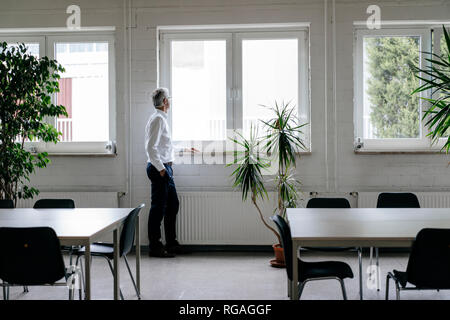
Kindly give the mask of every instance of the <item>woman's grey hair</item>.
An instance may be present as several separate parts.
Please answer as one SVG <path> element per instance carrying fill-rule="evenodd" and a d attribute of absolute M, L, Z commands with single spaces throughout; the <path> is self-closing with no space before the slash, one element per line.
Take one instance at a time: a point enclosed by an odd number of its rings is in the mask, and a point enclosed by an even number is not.
<path fill-rule="evenodd" d="M 164 98 L 169 98 L 169 90 L 166 88 L 160 87 L 162 88 L 158 88 L 153 91 L 152 96 L 153 103 L 155 107 L 158 107 L 163 105 L 163 102 Z"/>

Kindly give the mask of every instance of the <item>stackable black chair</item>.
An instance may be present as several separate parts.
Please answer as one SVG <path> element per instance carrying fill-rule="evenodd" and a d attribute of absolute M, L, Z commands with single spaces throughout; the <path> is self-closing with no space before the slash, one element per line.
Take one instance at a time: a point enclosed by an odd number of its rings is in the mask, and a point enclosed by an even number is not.
<path fill-rule="evenodd" d="M 306 208 L 351 208 L 350 204 L 348 200 L 344 198 L 311 198 L 308 202 Z M 305 249 L 317 251 L 333 252 L 352 251 L 356 251 L 358 255 L 359 269 L 359 277 L 360 295 L 360 299 L 363 300 L 362 265 L 362 247 L 305 247 Z"/>
<path fill-rule="evenodd" d="M 1 227 L 0 230 L 0 278 L 4 281 L 2 283 L 4 299 L 9 299 L 9 286 L 41 286 L 45 285 L 58 286 L 69 286 L 70 290 L 69 295 L 70 300 L 74 298 L 75 277 L 73 272 L 69 273 L 65 267 L 64 262 L 60 248 L 60 243 L 54 230 L 48 227 L 18 228 Z M 67 280 L 63 282 L 56 282 L 62 279 Z M 77 284 L 81 285 L 81 281 Z"/>
<path fill-rule="evenodd" d="M 136 219 L 138 218 L 140 210 L 146 205 L 141 204 L 131 211 L 128 215 L 124 222 L 120 237 L 119 255 L 124 258 L 125 262 L 133 284 L 137 295 L 138 299 L 141 299 L 139 291 L 132 273 L 128 262 L 127 255 L 132 249 L 134 243 L 135 233 L 135 227 Z M 105 258 L 113 275 L 114 275 L 114 270 L 111 262 L 114 258 L 114 248 L 113 244 L 107 243 L 95 243 L 90 246 L 90 250 L 91 256 L 101 257 Z M 76 262 L 76 266 L 80 260 L 80 257 L 84 255 L 85 251 L 85 246 L 75 253 L 78 255 Z M 121 289 L 120 294 L 122 301 L 124 298 Z"/>
<path fill-rule="evenodd" d="M 71 209 L 75 208 L 75 204 L 73 200 L 71 199 L 41 199 L 36 201 L 33 207 L 35 209 Z"/>
<path fill-rule="evenodd" d="M 420 204 L 418 199 L 416 195 L 412 193 L 380 193 L 377 200 L 377 208 L 420 208 Z"/>
<path fill-rule="evenodd" d="M 35 203 L 33 207 L 35 209 L 74 209 L 75 205 L 74 200 L 70 199 L 40 199 L 35 202 Z M 67 252 L 69 254 L 70 264 L 71 266 L 72 264 L 72 257 L 75 252 L 80 248 L 76 246 L 62 246 L 61 248 L 63 252 Z"/>
<path fill-rule="evenodd" d="M 390 193 L 384 192 L 386 193 L 380 193 L 377 200 L 377 208 L 420 208 L 420 204 L 418 199 L 416 195 L 412 193 Z M 378 248 L 375 248 L 376 264 L 378 271 L 379 269 L 379 252 Z M 377 290 L 380 290 L 379 286 L 380 282 L 380 275 L 377 271 Z M 370 247 L 370 265 L 372 265 L 373 247 Z"/>
<path fill-rule="evenodd" d="M 292 256 L 292 239 L 290 229 L 285 220 L 280 215 L 275 215 L 270 218 L 275 224 L 281 236 L 281 240 L 284 251 L 286 266 L 286 268 L 288 279 L 292 281 L 293 277 L 293 272 L 298 272 L 299 283 L 294 285 L 299 285 L 299 300 L 300 298 L 305 284 L 310 281 L 321 280 L 338 280 L 340 283 L 344 300 L 348 299 L 347 298 L 345 287 L 343 280 L 347 278 L 353 278 L 353 273 L 350 267 L 347 263 L 335 261 L 311 262 L 305 262 L 295 257 Z M 298 259 L 299 270 L 293 270 L 292 267 L 293 259 Z"/>
<path fill-rule="evenodd" d="M 393 278 L 396 288 L 396 299 L 400 301 L 400 292 L 406 290 L 450 290 L 450 229 L 437 229 L 425 228 L 418 232 L 415 240 L 412 245 L 412 249 L 409 258 L 406 272 L 394 270 L 387 274 L 386 283 L 386 300 L 389 300 L 389 280 Z M 413 287 L 408 286 L 409 282 Z"/>
<path fill-rule="evenodd" d="M 12 200 L 7 199 L 4 199 L 0 200 L 0 209 L 13 209 L 14 207 L 14 201 Z"/>

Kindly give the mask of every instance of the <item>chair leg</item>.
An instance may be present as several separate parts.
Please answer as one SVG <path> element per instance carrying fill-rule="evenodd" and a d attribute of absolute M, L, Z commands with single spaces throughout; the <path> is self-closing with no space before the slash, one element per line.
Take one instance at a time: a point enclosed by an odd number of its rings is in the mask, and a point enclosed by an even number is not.
<path fill-rule="evenodd" d="M 343 279 L 338 279 L 341 285 L 341 287 L 344 301 L 345 300 L 347 300 L 347 296 L 345 287 Z"/>
<path fill-rule="evenodd" d="M 305 284 L 305 282 L 300 282 L 299 285 L 299 294 L 298 298 L 300 301 L 300 298 L 302 294 Z"/>
<path fill-rule="evenodd" d="M 29 292 L 28 286 L 23 286 L 23 290 L 25 290 L 22 292 L 27 293 Z"/>
<path fill-rule="evenodd" d="M 132 274 L 132 272 L 129 265 L 126 255 L 123 255 L 127 268 L 133 284 L 138 298 L 139 300 L 141 299 L 140 294 L 140 293 L 135 282 L 135 280 Z"/>
<path fill-rule="evenodd" d="M 359 290 L 360 300 L 363 300 L 363 284 L 362 267 L 362 249 L 360 246 L 358 249 L 359 271 L 359 286 L 360 286 Z"/>
<path fill-rule="evenodd" d="M 2 279 L 3 287 L 3 299 L 5 300 L 9 300 L 9 288 L 8 284 L 4 281 Z"/>
<path fill-rule="evenodd" d="M 389 284 L 390 276 L 389 273 L 386 277 L 386 289 L 385 300 L 389 300 Z"/>
<path fill-rule="evenodd" d="M 377 274 L 376 272 L 377 280 L 377 291 L 380 291 L 380 276 L 379 259 L 379 248 L 375 248 L 376 258 L 376 266 Z"/>
<path fill-rule="evenodd" d="M 109 258 L 105 256 L 104 258 L 107 260 L 109 266 L 113 276 L 114 276 L 114 271 L 113 267 Z M 119 289 L 121 300 L 125 300 L 124 299 L 121 289 L 119 287 Z"/>
<path fill-rule="evenodd" d="M 397 282 L 396 283 L 396 300 L 400 300 L 400 288 Z"/>

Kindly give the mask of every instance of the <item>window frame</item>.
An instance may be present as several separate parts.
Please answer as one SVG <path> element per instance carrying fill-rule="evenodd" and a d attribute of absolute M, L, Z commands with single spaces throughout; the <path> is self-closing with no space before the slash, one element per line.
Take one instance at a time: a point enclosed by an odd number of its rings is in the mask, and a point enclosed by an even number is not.
<path fill-rule="evenodd" d="M 298 83 L 298 113 L 300 120 L 310 123 L 310 83 L 309 26 L 304 24 L 300 26 L 254 25 L 223 26 L 219 27 L 204 26 L 194 26 L 178 28 L 170 26 L 158 29 L 159 47 L 158 68 L 158 85 L 166 87 L 171 91 L 171 60 L 170 42 L 178 40 L 198 40 L 227 39 L 226 57 L 227 65 L 227 92 L 226 129 L 231 130 L 238 130 L 243 128 L 242 73 L 242 40 L 251 39 L 265 39 L 298 38 Z M 199 146 L 209 150 L 221 150 L 226 153 L 232 151 L 233 146 L 227 139 L 220 141 L 193 141 L 196 147 Z M 309 125 L 304 134 L 305 145 L 311 150 L 311 126 Z M 174 141 L 175 144 L 181 147 L 187 147 L 186 141 Z M 172 110 L 169 110 L 169 123 L 172 131 Z"/>
<path fill-rule="evenodd" d="M 109 140 L 105 141 L 92 141 L 82 142 L 76 141 L 52 143 L 46 143 L 42 141 L 34 142 L 25 142 L 25 148 L 33 152 L 47 152 L 51 155 L 61 155 L 94 154 L 99 155 L 104 154 L 109 155 L 117 152 L 115 144 L 116 136 L 116 95 L 115 56 L 115 43 L 114 28 L 105 27 L 104 30 L 96 30 L 92 28 L 88 30 L 76 31 L 72 31 L 37 29 L 36 30 L 30 29 L 23 31 L 19 29 L 0 31 L 0 41 L 13 42 L 39 42 L 39 51 L 40 57 L 46 56 L 50 59 L 54 59 L 55 55 L 55 49 L 54 44 L 57 42 L 63 42 L 67 43 L 76 42 L 108 42 L 109 104 Z M 56 127 L 56 117 L 48 117 L 44 121 Z M 56 94 L 52 96 L 52 103 L 56 103 Z"/>
<path fill-rule="evenodd" d="M 430 139 L 427 136 L 429 130 L 424 124 L 427 120 L 422 120 L 423 108 L 427 105 L 422 101 L 420 101 L 420 129 L 421 137 L 417 138 L 396 138 L 372 139 L 364 138 L 364 128 L 363 124 L 364 110 L 364 60 L 363 46 L 365 37 L 414 36 L 420 36 L 420 47 L 421 57 L 420 59 L 421 67 L 428 65 L 426 60 L 427 55 L 422 52 L 431 52 L 431 27 L 411 26 L 412 27 L 403 26 L 393 27 L 391 26 L 376 30 L 371 30 L 362 27 L 355 28 L 354 47 L 354 127 L 355 150 L 361 151 L 378 152 L 382 152 L 429 151 L 437 151 L 441 149 L 443 145 L 443 140 L 431 145 Z M 421 93 L 420 97 L 429 97 L 430 91 Z M 355 145 L 362 143 L 362 147 L 358 148 Z"/>

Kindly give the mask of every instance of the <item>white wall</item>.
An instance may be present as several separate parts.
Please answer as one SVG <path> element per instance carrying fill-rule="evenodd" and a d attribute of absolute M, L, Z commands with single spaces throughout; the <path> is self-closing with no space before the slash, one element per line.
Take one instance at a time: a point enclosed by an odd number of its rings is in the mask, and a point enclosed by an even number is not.
<path fill-rule="evenodd" d="M 114 0 L 80 0 L 82 26 L 116 26 L 116 68 L 117 132 L 118 156 L 113 158 L 99 157 L 52 157 L 53 162 L 47 169 L 39 171 L 32 181 L 44 190 L 105 190 L 126 191 L 128 195 L 121 200 L 122 207 L 145 202 L 149 207 L 150 187 L 145 171 L 146 158 L 143 150 L 145 122 L 153 110 L 150 94 L 157 84 L 157 50 L 156 27 L 160 25 L 237 24 L 258 23 L 311 22 L 311 105 L 312 153 L 302 157 L 297 168 L 305 190 L 336 192 L 382 190 L 450 190 L 450 168 L 446 167 L 450 158 L 436 154 L 390 154 L 368 155 L 354 154 L 353 148 L 353 21 L 367 20 L 366 7 L 371 4 L 378 4 L 381 8 L 382 19 L 391 20 L 448 20 L 450 16 L 450 0 L 410 0 L 372 1 L 336 0 L 333 7 L 333 1 L 307 0 L 131 0 L 131 11 L 127 7 L 130 1 Z M 64 27 L 67 16 L 64 9 L 74 1 L 50 1 L 0 0 L 0 28 L 39 27 Z M 230 190 L 230 169 L 220 165 L 180 165 L 175 168 L 175 179 L 179 189 L 188 191 L 203 190 Z M 131 65 L 128 65 L 127 55 L 131 55 Z"/>

